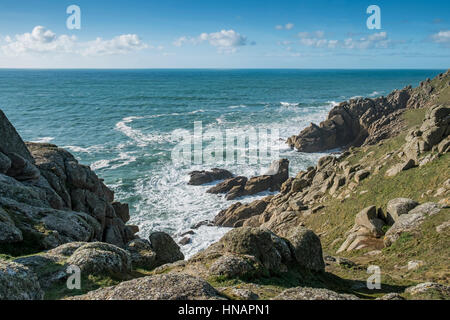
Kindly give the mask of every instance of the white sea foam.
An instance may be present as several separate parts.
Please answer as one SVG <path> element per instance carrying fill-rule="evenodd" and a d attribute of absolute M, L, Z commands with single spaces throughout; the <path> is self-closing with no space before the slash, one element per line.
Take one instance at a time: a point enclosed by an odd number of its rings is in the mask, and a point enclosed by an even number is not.
<path fill-rule="evenodd" d="M 140 229 L 139 236 L 146 238 L 151 232 L 161 230 L 170 233 L 176 240 L 180 240 L 179 235 L 189 230 L 191 226 L 201 221 L 213 219 L 219 211 L 228 207 L 234 202 L 239 201 L 245 203 L 267 196 L 268 192 L 229 201 L 222 195 L 209 194 L 205 191 L 217 182 L 201 186 L 191 186 L 187 184 L 189 171 L 208 169 L 213 166 L 206 167 L 202 165 L 185 167 L 175 166 L 170 163 L 166 163 L 157 166 L 151 172 L 143 173 L 135 182 L 132 190 L 120 191 L 120 182 L 114 187 L 118 199 L 134 198 L 138 197 L 133 206 L 133 213 L 130 223 L 138 225 Z M 280 134 L 280 140 L 272 141 L 271 148 L 278 151 L 280 158 L 288 158 L 290 162 L 290 176 L 295 175 L 298 171 L 316 163 L 321 154 L 306 154 L 295 152 L 286 145 L 285 141 L 289 136 L 297 134 L 311 122 L 323 119 L 336 102 L 330 101 L 322 106 L 298 108 L 293 103 L 280 108 L 293 108 L 296 116 L 286 117 L 282 112 L 292 112 L 292 110 L 280 110 L 280 120 L 275 122 L 254 124 L 248 123 L 227 122 L 224 115 L 218 118 L 224 120 L 212 123 L 205 127 L 215 126 L 235 132 L 240 132 L 252 129 L 278 129 Z M 132 145 L 142 148 L 154 142 L 162 141 L 172 141 L 174 136 L 182 136 L 188 134 L 192 134 L 192 130 L 177 129 L 166 135 L 144 133 L 132 126 L 133 121 L 138 121 L 144 118 L 132 116 L 125 118 L 116 124 L 116 129 L 128 136 Z M 191 238 L 191 243 L 182 247 L 183 254 L 188 258 L 218 240 L 230 229 L 204 226 L 195 231 Z M 244 164 L 219 165 L 235 174 L 250 177 L 263 174 L 271 163 Z M 106 161 L 101 160 L 93 164 L 99 167 L 112 169 L 127 165 L 135 161 L 138 154 L 122 151 L 117 158 Z"/>
<path fill-rule="evenodd" d="M 31 141 L 31 142 L 38 143 L 48 143 L 54 140 L 56 138 L 52 137 L 40 137 L 38 138 L 37 138 Z"/>

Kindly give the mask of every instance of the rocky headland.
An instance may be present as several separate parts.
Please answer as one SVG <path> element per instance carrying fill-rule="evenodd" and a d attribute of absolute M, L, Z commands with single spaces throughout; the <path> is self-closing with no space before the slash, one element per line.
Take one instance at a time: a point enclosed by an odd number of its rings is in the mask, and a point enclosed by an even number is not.
<path fill-rule="evenodd" d="M 88 166 L 81 165 L 69 152 L 50 144 L 25 143 L 4 114 L 0 111 L 0 299 L 133 299 L 234 299 L 243 300 L 266 299 L 301 300 L 393 299 L 449 299 L 450 196 L 450 70 L 432 80 L 427 79 L 416 88 L 407 87 L 380 98 L 351 100 L 340 104 L 331 110 L 326 120 L 319 125 L 313 124 L 286 142 L 300 152 L 314 152 L 341 149 L 340 154 L 322 157 L 316 165 L 289 177 L 289 161 L 282 159 L 274 163 L 266 174 L 255 177 L 234 176 L 226 170 L 216 169 L 192 172 L 189 184 L 198 185 L 220 180 L 206 192 L 223 195 L 230 200 L 269 191 L 278 193 L 246 204 L 237 201 L 219 213 L 211 224 L 233 228 L 221 240 L 186 261 L 174 239 L 162 232 L 152 232 L 147 240 L 137 237 L 138 227 L 126 224 L 130 218 L 128 205 L 115 201 L 114 194 Z M 66 287 L 67 266 L 79 266 L 82 276 L 82 289 L 71 290 Z M 381 290 L 371 290 L 366 287 L 369 265 L 378 265 L 381 271 Z"/>

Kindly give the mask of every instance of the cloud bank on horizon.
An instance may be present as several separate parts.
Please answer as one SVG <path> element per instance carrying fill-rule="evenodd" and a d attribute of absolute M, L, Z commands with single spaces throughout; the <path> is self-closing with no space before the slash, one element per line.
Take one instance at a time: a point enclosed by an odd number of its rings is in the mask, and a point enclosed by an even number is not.
<path fill-rule="evenodd" d="M 69 2 L 57 5 L 48 0 L 43 0 L 41 7 L 0 3 L 0 68 L 30 67 L 57 68 L 61 67 L 76 68 L 92 67 L 109 68 L 169 68 L 173 67 L 200 68 L 216 67 L 247 68 L 264 67 L 279 68 L 447 68 L 450 56 L 450 4 L 433 0 L 424 4 L 417 1 L 411 1 L 406 15 L 401 5 L 393 5 L 392 1 L 380 1 L 382 27 L 370 31 L 366 26 L 367 15 L 365 6 L 342 0 L 328 5 L 328 10 L 319 10 L 321 1 L 270 1 L 255 11 L 257 1 L 249 0 L 244 3 L 232 0 L 225 6 L 199 0 L 195 4 L 176 0 L 169 0 L 165 5 L 158 1 L 150 1 L 142 4 L 132 0 L 127 2 L 130 6 L 124 7 L 125 1 L 118 1 L 103 7 L 107 14 L 99 14 L 100 1 L 95 4 L 84 0 L 77 1 L 81 11 L 81 30 L 69 30 L 63 22 L 67 17 L 65 9 Z M 147 19 L 141 19 L 144 12 Z"/>

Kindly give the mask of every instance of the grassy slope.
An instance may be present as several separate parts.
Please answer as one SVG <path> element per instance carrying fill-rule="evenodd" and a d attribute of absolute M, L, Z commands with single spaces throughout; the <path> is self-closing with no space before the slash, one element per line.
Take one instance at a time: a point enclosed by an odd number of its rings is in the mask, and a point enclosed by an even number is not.
<path fill-rule="evenodd" d="M 412 198 L 421 203 L 441 200 L 433 197 L 434 191 L 431 195 L 423 194 L 428 190 L 436 191 L 450 176 L 450 155 L 447 153 L 434 161 L 422 167 L 414 168 L 400 173 L 394 177 L 388 177 L 384 175 L 387 169 L 399 161 L 395 154 L 388 160 L 378 174 L 372 175 L 358 185 L 351 197 L 342 202 L 336 198 L 325 203 L 325 209 L 318 214 L 309 217 L 306 224 L 322 236 L 322 244 L 326 253 L 334 254 L 345 238 L 345 233 L 353 226 L 355 215 L 362 209 L 371 205 L 375 205 L 385 210 L 387 202 L 393 198 L 402 197 Z M 448 284 L 450 277 L 449 263 L 450 259 L 450 234 L 448 230 L 441 233 L 435 231 L 436 226 L 449 219 L 450 209 L 444 209 L 438 214 L 427 219 L 418 233 L 405 235 L 391 247 L 383 249 L 382 254 L 375 256 L 364 255 L 368 250 L 361 250 L 349 253 L 345 252 L 340 255 L 349 258 L 365 267 L 372 263 L 381 267 L 383 283 L 391 285 L 410 285 L 418 282 L 435 281 Z M 363 159 L 368 153 L 373 152 L 367 161 L 377 164 L 381 163 L 380 159 L 392 151 L 398 151 L 404 142 L 405 132 L 396 137 L 385 141 L 380 145 L 358 148 L 355 155 L 348 159 L 351 163 L 356 163 Z M 350 269 L 337 266 L 332 266 L 329 271 L 344 278 L 360 280 L 367 279 L 366 269 Z M 410 128 L 418 125 L 423 121 L 424 109 L 408 110 L 403 116 Z M 408 271 L 404 267 L 412 260 L 423 260 L 426 264 L 415 271 Z M 338 237 L 342 241 L 335 241 Z"/>

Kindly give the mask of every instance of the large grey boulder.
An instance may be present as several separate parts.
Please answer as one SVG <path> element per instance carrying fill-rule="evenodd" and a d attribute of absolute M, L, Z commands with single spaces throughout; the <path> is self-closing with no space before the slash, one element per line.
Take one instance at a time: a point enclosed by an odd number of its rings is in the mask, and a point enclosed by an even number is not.
<path fill-rule="evenodd" d="M 128 243 L 126 250 L 130 253 L 133 267 L 136 268 L 141 268 L 149 270 L 153 269 L 158 266 L 156 253 L 152 249 L 152 247 L 149 241 L 144 239 L 136 239 Z"/>
<path fill-rule="evenodd" d="M 209 284 L 205 281 L 199 278 L 184 274 L 165 274 L 140 278 L 129 281 L 123 282 L 115 286 L 96 290 L 83 295 L 70 298 L 72 300 L 224 300 L 216 290 Z"/>
<path fill-rule="evenodd" d="M 327 289 L 321 288 L 299 287 L 291 288 L 284 291 L 272 300 L 360 300 L 356 296 L 349 294 L 340 294 L 336 292 Z"/>
<path fill-rule="evenodd" d="M 236 278 L 249 276 L 254 275 L 258 271 L 256 267 L 257 263 L 256 259 L 252 256 L 229 254 L 231 253 L 227 253 L 222 256 L 213 262 L 209 268 L 209 274 L 213 276 L 223 276 L 229 278 Z"/>
<path fill-rule="evenodd" d="M 154 232 L 150 234 L 149 238 L 151 249 L 156 255 L 156 259 L 155 263 L 159 266 L 167 263 L 171 263 L 175 262 L 179 260 L 184 260 L 184 256 L 180 249 L 180 248 L 170 235 L 164 232 Z"/>
<path fill-rule="evenodd" d="M 268 272 L 280 272 L 287 271 L 287 264 L 290 263 L 290 253 L 288 258 L 282 253 L 283 247 L 279 244 L 285 240 L 280 239 L 270 231 L 266 229 L 246 227 L 242 227 L 231 230 L 220 240 L 220 244 L 224 247 L 222 251 L 235 254 L 253 256 Z"/>
<path fill-rule="evenodd" d="M 295 259 L 299 265 L 305 268 L 316 271 L 325 271 L 325 264 L 323 259 L 322 248 L 321 244 L 320 239 L 314 232 L 306 228 L 299 226 L 288 233 L 285 238 L 288 240 Z"/>
<path fill-rule="evenodd" d="M 35 274 L 28 268 L 18 263 L 6 261 L 0 258 L 0 300 L 43 300 L 44 294 L 41 288 L 38 280 Z"/>
<path fill-rule="evenodd" d="M 84 245 L 75 250 L 67 261 L 67 264 L 78 266 L 83 274 L 88 275 L 92 274 L 95 275 L 113 275 L 126 274 L 131 272 L 132 265 L 131 262 L 131 258 L 128 252 L 120 248 L 110 244 L 97 242 L 93 242 Z"/>
<path fill-rule="evenodd" d="M 415 201 L 411 199 L 405 198 L 397 198 L 389 201 L 387 205 L 387 218 L 388 222 L 393 222 L 397 221 L 400 216 L 407 213 L 418 205 L 419 204 Z"/>
<path fill-rule="evenodd" d="M 389 246 L 399 239 L 402 234 L 408 232 L 413 232 L 418 230 L 427 217 L 436 214 L 441 211 L 441 205 L 434 203 L 426 203 L 412 209 L 406 214 L 401 215 L 395 222 L 392 226 L 386 233 L 384 238 L 384 242 L 385 246 Z"/>

